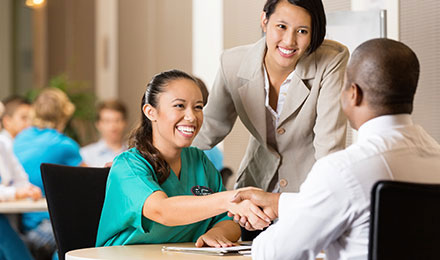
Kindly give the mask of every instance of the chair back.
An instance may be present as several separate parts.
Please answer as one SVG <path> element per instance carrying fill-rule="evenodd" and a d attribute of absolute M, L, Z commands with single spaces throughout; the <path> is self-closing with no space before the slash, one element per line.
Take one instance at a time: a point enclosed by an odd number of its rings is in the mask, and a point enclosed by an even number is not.
<path fill-rule="evenodd" d="M 97 231 L 105 195 L 106 182 L 110 168 L 73 167 L 67 166 L 43 163 L 41 166 L 41 173 L 47 201 L 50 218 L 52 225 L 58 250 L 59 260 L 65 260 L 65 253 L 71 250 L 95 246 Z"/>
<path fill-rule="evenodd" d="M 391 181 L 380 181 L 373 186 L 371 200 L 370 230 L 369 239 L 369 260 L 410 259 L 422 259 L 426 260 L 435 259 L 439 259 L 440 233 L 440 184 L 429 184 L 411 183 Z"/>

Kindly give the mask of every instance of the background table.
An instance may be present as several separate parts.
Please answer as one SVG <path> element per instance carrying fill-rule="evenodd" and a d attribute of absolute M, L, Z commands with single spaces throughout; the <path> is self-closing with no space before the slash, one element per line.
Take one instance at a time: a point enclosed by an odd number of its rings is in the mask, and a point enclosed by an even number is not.
<path fill-rule="evenodd" d="M 14 201 L 0 202 L 0 214 L 14 214 L 19 213 L 32 212 L 47 211 L 47 204 L 45 198 L 35 201 L 27 199 L 19 200 Z"/>

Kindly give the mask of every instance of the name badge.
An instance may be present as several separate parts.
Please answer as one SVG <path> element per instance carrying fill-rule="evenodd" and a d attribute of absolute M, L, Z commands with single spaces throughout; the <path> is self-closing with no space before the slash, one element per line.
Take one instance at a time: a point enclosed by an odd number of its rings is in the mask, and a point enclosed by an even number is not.
<path fill-rule="evenodd" d="M 191 188 L 192 193 L 196 196 L 204 196 L 208 195 L 213 194 L 213 191 L 208 187 L 198 185 Z"/>

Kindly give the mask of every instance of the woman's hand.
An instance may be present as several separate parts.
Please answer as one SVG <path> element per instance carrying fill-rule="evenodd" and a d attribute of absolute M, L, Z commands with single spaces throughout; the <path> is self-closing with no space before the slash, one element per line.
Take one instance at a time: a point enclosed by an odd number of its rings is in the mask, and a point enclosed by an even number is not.
<path fill-rule="evenodd" d="M 234 196 L 231 202 L 240 203 L 240 204 L 247 201 L 254 205 L 256 205 L 259 210 L 262 210 L 269 220 L 273 220 L 278 217 L 278 202 L 280 194 L 272 193 L 267 193 L 260 189 L 252 187 L 237 189 L 235 196 Z M 256 225 L 249 219 L 247 215 L 239 214 L 229 211 L 227 216 L 233 217 L 235 222 L 240 224 L 240 225 L 248 230 L 254 230 L 261 229 L 261 226 Z"/>
<path fill-rule="evenodd" d="M 196 247 L 200 247 L 207 246 L 219 248 L 222 247 L 228 247 L 236 245 L 236 244 L 227 239 L 224 235 L 220 233 L 220 234 L 213 229 L 212 229 L 208 231 L 203 235 L 199 237 L 195 244 Z"/>
<path fill-rule="evenodd" d="M 228 211 L 228 216 L 233 216 L 235 221 L 238 223 L 237 220 L 242 219 L 243 224 L 248 222 L 248 225 L 252 226 L 252 229 L 262 229 L 270 225 L 273 216 L 267 212 L 262 210 L 258 205 L 256 205 L 254 201 L 247 199 L 243 199 L 239 200 L 235 199 L 235 194 L 231 201 Z M 244 192 L 263 192 L 262 190 L 257 188 L 251 187 L 247 187 L 245 188 L 239 189 L 236 191 L 237 193 Z"/>

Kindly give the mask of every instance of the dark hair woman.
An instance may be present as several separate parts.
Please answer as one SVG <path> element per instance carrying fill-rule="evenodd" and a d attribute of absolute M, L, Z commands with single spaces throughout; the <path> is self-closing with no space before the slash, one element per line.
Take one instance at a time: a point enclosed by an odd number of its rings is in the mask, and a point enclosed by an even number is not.
<path fill-rule="evenodd" d="M 107 182 L 106 195 L 97 236 L 97 246 L 123 245 L 144 243 L 195 242 L 197 247 L 205 245 L 220 247 L 231 246 L 240 236 L 240 227 L 224 214 L 227 210 L 240 215 L 248 216 L 260 228 L 269 225 L 268 217 L 257 207 L 248 201 L 244 204 L 235 204 L 230 202 L 236 191 L 224 191 L 221 176 L 202 151 L 194 147 L 189 147 L 199 131 L 203 121 L 203 100 L 202 93 L 194 78 L 182 71 L 172 70 L 155 75 L 150 82 L 142 99 L 141 112 L 141 124 L 134 132 L 131 139 L 131 149 L 118 156 L 112 165 Z"/>
<path fill-rule="evenodd" d="M 264 32 L 264 37 L 254 44 L 236 47 L 225 51 L 221 57 L 220 68 L 213 86 L 210 91 L 210 99 L 204 111 L 205 122 L 193 145 L 205 150 L 211 149 L 229 134 L 238 116 L 251 135 L 247 149 L 239 168 L 236 187 L 254 186 L 273 192 L 297 192 L 317 159 L 345 147 L 346 120 L 339 103 L 339 97 L 343 84 L 343 77 L 349 54 L 346 47 L 334 41 L 324 40 L 326 21 L 322 0 L 267 0 L 261 15 L 261 26 Z M 244 241 L 253 237 L 242 237 Z"/>

